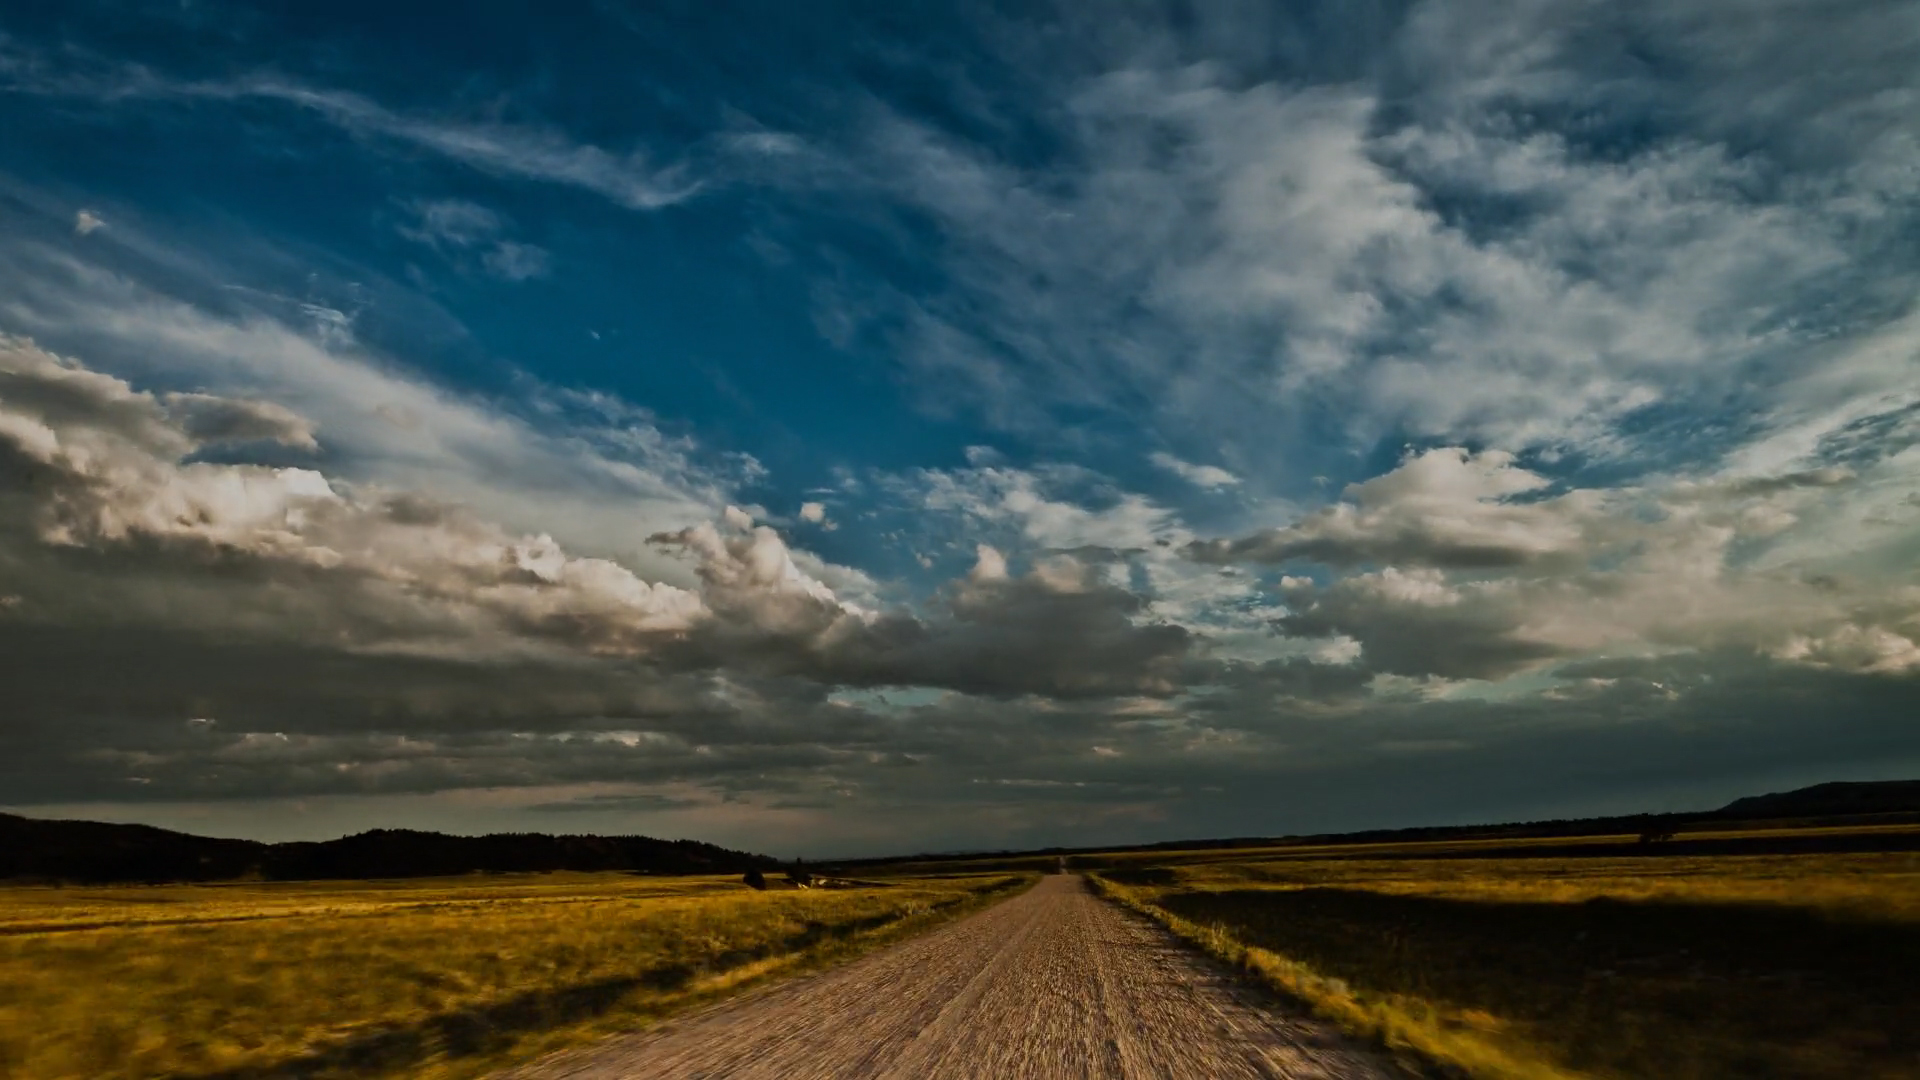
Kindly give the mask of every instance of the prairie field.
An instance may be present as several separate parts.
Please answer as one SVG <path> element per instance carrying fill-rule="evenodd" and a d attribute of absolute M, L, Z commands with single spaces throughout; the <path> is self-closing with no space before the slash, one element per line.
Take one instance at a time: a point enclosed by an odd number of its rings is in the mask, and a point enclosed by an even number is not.
<path fill-rule="evenodd" d="M 400 881 L 0 889 L 0 1077 L 6 1080 L 378 1076 L 452 1078 L 482 1074 L 504 1063 L 638 1023 L 760 980 L 842 958 L 969 909 L 1030 879 L 1010 874 L 856 883 L 844 888 L 752 890 L 732 878 L 653 878 L 619 874 L 528 874 Z"/>
<path fill-rule="evenodd" d="M 1920 1073 L 1920 854 L 1909 852 L 1708 856 L 1664 855 L 1557 858 L 1362 858 L 1345 851 L 1341 858 L 1289 858 L 1154 866 L 1138 861 L 1102 872 L 1096 886 L 1283 993 L 1352 1029 L 1483 1080 L 1914 1080 Z"/>

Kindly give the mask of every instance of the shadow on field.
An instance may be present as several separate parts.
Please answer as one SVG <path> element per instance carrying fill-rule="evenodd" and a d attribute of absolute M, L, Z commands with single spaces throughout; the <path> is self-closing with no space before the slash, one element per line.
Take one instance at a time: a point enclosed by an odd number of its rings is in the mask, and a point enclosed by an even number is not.
<path fill-rule="evenodd" d="M 833 924 L 809 921 L 803 931 L 776 943 L 721 954 L 702 966 L 672 965 L 617 978 L 528 993 L 499 1001 L 427 1017 L 412 1025 L 369 1032 L 321 1046 L 296 1058 L 195 1074 L 177 1074 L 170 1080 L 304 1080 L 308 1078 L 388 1074 L 432 1060 L 469 1057 L 507 1050 L 520 1036 L 580 1023 L 609 1012 L 635 993 L 645 991 L 666 994 L 684 990 L 698 977 L 719 974 L 768 957 L 797 952 L 834 940 L 843 940 L 898 920 L 899 916 L 890 914 Z"/>
<path fill-rule="evenodd" d="M 1326 888 L 1169 893 L 1156 903 L 1202 925 L 1219 925 L 1241 941 L 1293 958 L 1365 992 L 1414 997 L 1464 1013 L 1527 1042 L 1565 1066 L 1602 1075 L 1677 1080 L 1920 1076 L 1920 926 L 1852 920 L 1781 906 L 1595 900 L 1579 903 L 1479 902 Z"/>

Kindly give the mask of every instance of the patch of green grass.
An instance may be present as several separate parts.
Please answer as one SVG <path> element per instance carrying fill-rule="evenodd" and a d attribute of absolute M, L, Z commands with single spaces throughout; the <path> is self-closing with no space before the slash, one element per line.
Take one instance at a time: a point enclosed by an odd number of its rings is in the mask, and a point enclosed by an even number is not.
<path fill-rule="evenodd" d="M 1344 1025 L 1482 1077 L 1510 1080 L 1592 1077 L 1674 1080 L 1895 1080 L 1920 1074 L 1920 855 L 1896 854 L 1497 860 L 1282 860 L 1175 867 L 1133 867 L 1109 873 L 1103 889 Z"/>
<path fill-rule="evenodd" d="M 908 879 L 848 889 L 749 889 L 730 879 L 652 879 L 620 875 L 519 875 L 397 882 L 0 890 L 0 1076 L 9 1079 L 184 1077 L 230 1080 L 269 1075 L 463 1077 L 722 995 L 749 983 L 851 955 L 967 910 L 1030 879 L 1006 875 L 932 881 Z"/>

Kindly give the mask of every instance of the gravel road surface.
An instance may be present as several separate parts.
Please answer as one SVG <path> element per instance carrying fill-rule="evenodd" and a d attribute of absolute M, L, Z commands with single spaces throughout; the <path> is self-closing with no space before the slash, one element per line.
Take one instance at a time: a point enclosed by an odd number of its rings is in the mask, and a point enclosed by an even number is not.
<path fill-rule="evenodd" d="M 625 1080 L 629 1078 L 813 1080 L 979 1078 L 1049 1080 L 1056 1078 L 1318 1078 L 1322 1080 L 1388 1080 L 1401 1074 L 1319 1023 L 1261 1002 L 1155 925 L 1092 895 L 1078 876 L 1053 875 L 1027 892 L 977 914 L 827 972 L 778 985 L 628 1036 L 545 1061 L 511 1075 L 519 1080 Z"/>

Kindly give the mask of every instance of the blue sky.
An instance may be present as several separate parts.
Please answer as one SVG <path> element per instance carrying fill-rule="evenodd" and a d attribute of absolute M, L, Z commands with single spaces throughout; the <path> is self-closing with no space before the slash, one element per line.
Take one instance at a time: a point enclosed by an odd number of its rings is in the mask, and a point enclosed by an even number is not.
<path fill-rule="evenodd" d="M 673 833 L 804 854 L 1153 839 L 1689 807 L 1796 782 L 1913 775 L 1920 766 L 1920 311 L 1920 9 L 1909 3 L 1578 3 L 951 5 L 482 5 L 454 20 L 392 6 L 113 2 L 0 12 L 0 612 L 15 703 L 1 732 L 0 805 L 256 836 L 319 836 L 372 825 Z"/>

